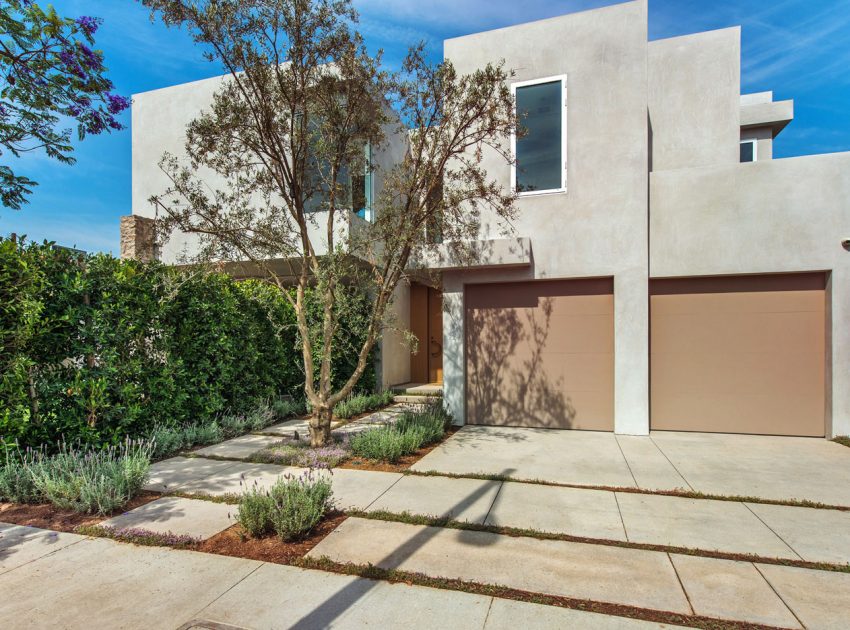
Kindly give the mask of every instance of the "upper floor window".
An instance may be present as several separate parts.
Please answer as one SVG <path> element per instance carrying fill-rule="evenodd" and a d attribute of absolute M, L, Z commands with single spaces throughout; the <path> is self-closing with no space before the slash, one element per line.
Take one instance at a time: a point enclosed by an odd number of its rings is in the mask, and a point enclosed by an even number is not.
<path fill-rule="evenodd" d="M 521 195 L 560 192 L 566 191 L 566 76 L 560 76 L 512 84 L 512 90 L 515 100 L 520 133 L 512 138 L 512 146 L 515 163 L 512 168 L 512 188 Z"/>
<path fill-rule="evenodd" d="M 754 138 L 740 141 L 740 163 L 757 161 L 757 142 Z"/>

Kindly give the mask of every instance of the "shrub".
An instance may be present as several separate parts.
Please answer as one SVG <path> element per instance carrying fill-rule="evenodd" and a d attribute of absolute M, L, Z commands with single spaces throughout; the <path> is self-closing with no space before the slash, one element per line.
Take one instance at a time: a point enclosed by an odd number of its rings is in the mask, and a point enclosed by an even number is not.
<path fill-rule="evenodd" d="M 351 437 L 351 448 L 354 455 L 365 458 L 393 463 L 405 455 L 413 453 L 421 447 L 435 442 L 441 439 L 451 423 L 451 417 L 443 408 L 441 403 L 432 403 L 420 412 L 405 412 L 395 423 L 364 431 Z"/>
<path fill-rule="evenodd" d="M 287 398 L 283 398 L 274 401 L 271 406 L 277 420 L 285 420 L 293 416 L 303 415 L 306 411 L 306 406 L 303 400 L 294 400 Z"/>
<path fill-rule="evenodd" d="M 147 443 L 128 441 L 122 445 L 101 450 L 85 450 L 61 445 L 59 452 L 52 456 L 47 456 L 42 452 L 30 452 L 10 455 L 0 474 L 0 492 L 4 498 L 18 502 L 32 502 L 47 501 L 61 509 L 68 509 L 82 513 L 109 514 L 123 506 L 139 492 L 147 481 L 149 472 L 151 447 Z"/>
<path fill-rule="evenodd" d="M 148 479 L 150 463 L 150 447 L 147 443 L 128 441 L 118 447 L 111 447 L 98 451 L 91 450 L 87 451 L 62 446 L 59 454 L 46 458 L 36 458 L 30 468 L 35 487 L 44 498 L 57 507 L 83 513 L 109 514 L 126 504 L 140 491 Z"/>
<path fill-rule="evenodd" d="M 352 436 L 351 441 L 352 452 L 355 456 L 394 463 L 405 453 L 405 439 L 402 434 L 390 426 L 367 430 Z"/>
<path fill-rule="evenodd" d="M 297 477 L 287 475 L 281 479 L 267 492 L 254 487 L 241 497 L 237 518 L 241 526 L 253 537 L 260 537 L 273 532 L 286 542 L 301 538 L 310 532 L 332 506 L 332 491 L 330 478 L 316 475 L 310 470 Z"/>
<path fill-rule="evenodd" d="M 41 496 L 35 485 L 30 469 L 35 455 L 31 452 L 22 453 L 10 450 L 5 453 L 5 463 L 0 469 L 0 500 L 22 503 L 32 503 L 40 500 Z"/>
<path fill-rule="evenodd" d="M 333 412 L 336 417 L 340 419 L 348 419 L 363 413 L 379 409 L 392 403 L 394 398 L 394 393 L 388 390 L 383 392 L 371 394 L 357 394 L 349 397 L 335 406 Z"/>

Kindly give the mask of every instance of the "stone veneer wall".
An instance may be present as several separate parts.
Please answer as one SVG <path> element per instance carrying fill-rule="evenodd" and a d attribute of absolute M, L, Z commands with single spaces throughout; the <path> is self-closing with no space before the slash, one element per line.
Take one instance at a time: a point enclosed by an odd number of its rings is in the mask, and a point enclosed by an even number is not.
<path fill-rule="evenodd" d="M 120 217 L 120 255 L 122 259 L 137 259 L 144 262 L 148 262 L 156 258 L 155 235 L 155 219 L 134 215 Z"/>

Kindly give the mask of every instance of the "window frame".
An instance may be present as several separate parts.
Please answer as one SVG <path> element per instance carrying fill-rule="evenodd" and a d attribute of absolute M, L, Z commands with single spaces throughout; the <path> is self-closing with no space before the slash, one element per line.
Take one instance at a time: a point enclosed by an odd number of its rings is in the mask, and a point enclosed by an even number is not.
<path fill-rule="evenodd" d="M 568 96 L 567 75 L 563 74 L 512 83 L 511 92 L 514 102 L 514 110 L 516 114 L 516 94 L 518 88 L 528 87 L 540 84 L 560 82 L 561 86 L 561 151 L 562 155 L 561 172 L 561 187 L 552 189 L 529 191 L 517 191 L 517 166 L 516 162 L 517 148 L 517 140 L 516 129 L 511 134 L 510 145 L 512 159 L 510 181 L 511 191 L 519 197 L 527 197 L 554 194 L 562 194 L 567 192 L 567 173 L 568 169 L 567 146 L 568 131 L 567 126 L 567 104 Z"/>
<path fill-rule="evenodd" d="M 758 161 L 758 138 L 741 138 L 739 142 L 739 146 L 748 143 L 752 144 L 752 153 L 753 159 L 748 162 L 744 162 L 739 160 L 740 163 L 752 163 Z"/>

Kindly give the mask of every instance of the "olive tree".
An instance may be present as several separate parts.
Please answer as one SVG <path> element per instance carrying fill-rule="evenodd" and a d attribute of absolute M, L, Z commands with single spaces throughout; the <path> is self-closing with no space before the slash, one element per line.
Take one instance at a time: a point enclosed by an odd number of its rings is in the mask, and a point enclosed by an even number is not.
<path fill-rule="evenodd" d="M 505 140 L 515 128 L 514 106 L 502 64 L 489 65 L 469 75 L 459 75 L 449 62 L 428 64 L 421 44 L 410 49 L 399 72 L 384 69 L 381 54 L 370 55 L 357 28 L 357 15 L 348 0 L 140 0 L 166 25 L 187 28 L 210 62 L 221 64 L 228 71 L 210 106 L 188 125 L 184 156 L 164 155 L 160 164 L 169 181 L 168 189 L 152 197 L 162 239 L 175 230 L 198 236 L 200 260 L 248 262 L 284 291 L 295 309 L 305 376 L 305 395 L 313 413 L 310 424 L 311 443 L 321 445 L 329 439 L 333 407 L 350 394 L 367 367 L 388 320 L 388 309 L 397 285 L 404 280 L 413 257 L 428 244 L 428 233 L 438 225 L 444 240 L 460 240 L 475 233 L 483 207 L 508 220 L 514 209 L 514 196 L 489 179 L 480 164 L 481 153 L 489 146 L 509 161 Z M 341 296 L 351 284 L 367 290 L 372 297 L 370 312 L 363 322 L 366 340 L 356 349 L 357 365 L 342 386 L 333 388 L 331 376 Z M 366 156 L 366 143 L 374 153 L 402 139 L 404 154 L 380 172 L 382 185 L 372 201 L 372 220 L 357 231 L 341 233 L 338 226 L 351 210 L 351 172 L 378 169 Z M 304 296 L 311 285 L 321 303 L 318 322 L 310 318 Z"/>

